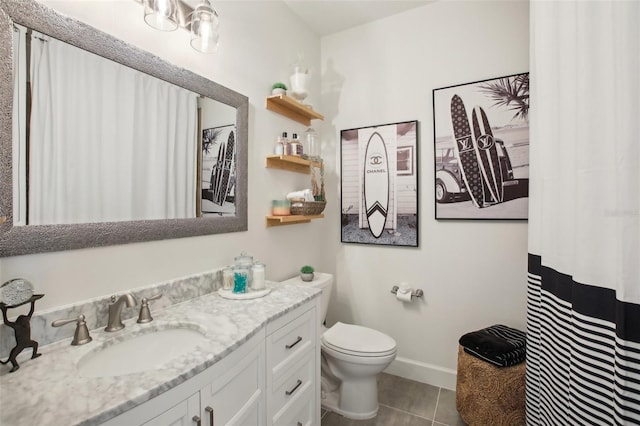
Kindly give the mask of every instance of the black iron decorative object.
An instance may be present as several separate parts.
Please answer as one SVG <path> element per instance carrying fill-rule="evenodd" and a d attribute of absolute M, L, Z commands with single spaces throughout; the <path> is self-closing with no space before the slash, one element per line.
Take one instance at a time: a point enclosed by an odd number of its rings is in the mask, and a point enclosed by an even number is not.
<path fill-rule="evenodd" d="M 31 335 L 30 320 L 35 308 L 35 301 L 43 297 L 45 294 L 33 294 L 28 300 L 12 305 L 8 305 L 0 301 L 0 308 L 2 311 L 4 323 L 13 329 L 15 334 L 16 345 L 11 351 L 9 357 L 6 361 L 0 361 L 3 365 L 11 361 L 12 368 L 9 372 L 13 372 L 20 368 L 19 364 L 17 363 L 16 358 L 23 350 L 30 347 L 33 348 L 31 359 L 39 357 L 41 354 L 37 352 L 38 346 L 38 342 L 31 339 Z M 19 315 L 14 322 L 8 320 L 7 313 L 8 309 L 17 307 L 31 302 L 31 309 L 27 315 Z"/>

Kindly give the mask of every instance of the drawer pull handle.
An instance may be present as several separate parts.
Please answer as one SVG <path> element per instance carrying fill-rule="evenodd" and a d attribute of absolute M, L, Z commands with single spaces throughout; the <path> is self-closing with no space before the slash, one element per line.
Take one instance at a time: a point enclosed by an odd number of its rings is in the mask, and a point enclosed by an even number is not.
<path fill-rule="evenodd" d="M 302 341 L 302 337 L 300 336 L 298 336 L 296 340 L 291 344 L 285 345 L 286 349 L 290 349 L 292 348 Z"/>
<path fill-rule="evenodd" d="M 200 417 L 196 415 L 197 416 L 193 416 L 192 420 L 196 423 L 197 426 L 201 426 L 201 419 Z"/>
<path fill-rule="evenodd" d="M 288 396 L 292 395 L 297 389 L 301 386 L 302 382 L 300 379 L 298 379 L 296 384 L 291 390 L 287 391 L 285 391 L 285 394 Z"/>
<path fill-rule="evenodd" d="M 206 408 L 205 406 L 205 411 L 209 413 L 210 421 L 210 426 L 214 426 L 214 411 L 212 407 L 208 406 Z"/>

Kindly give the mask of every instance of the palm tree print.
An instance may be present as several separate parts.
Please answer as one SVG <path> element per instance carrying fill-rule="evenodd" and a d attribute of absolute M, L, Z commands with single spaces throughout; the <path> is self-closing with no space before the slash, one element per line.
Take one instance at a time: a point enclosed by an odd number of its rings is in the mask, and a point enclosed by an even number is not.
<path fill-rule="evenodd" d="M 499 79 L 479 85 L 480 91 L 487 94 L 494 101 L 493 106 L 503 106 L 508 110 L 515 111 L 513 118 L 520 118 L 528 121 L 529 97 L 529 74 L 525 73 Z"/>
<path fill-rule="evenodd" d="M 205 155 L 209 155 L 212 147 L 217 143 L 220 136 L 223 130 L 222 128 L 212 128 L 203 130 L 203 138 L 202 149 Z"/>

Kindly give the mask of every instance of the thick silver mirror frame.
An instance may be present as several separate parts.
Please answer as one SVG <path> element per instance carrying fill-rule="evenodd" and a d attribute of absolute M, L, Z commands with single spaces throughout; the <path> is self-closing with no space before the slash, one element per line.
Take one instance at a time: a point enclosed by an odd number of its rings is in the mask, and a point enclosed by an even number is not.
<path fill-rule="evenodd" d="M 145 51 L 139 49 L 81 22 L 68 18 L 33 0 L 0 0 L 0 55 L 1 59 L 0 77 L 0 257 L 148 241 L 243 231 L 247 231 L 248 101 L 247 97 L 191 72 L 175 66 Z M 91 52 L 236 108 L 237 143 L 236 215 L 229 217 L 204 217 L 198 218 L 62 225 L 43 225 L 13 226 L 12 135 L 13 59 L 12 46 L 14 22 L 41 32 Z"/>

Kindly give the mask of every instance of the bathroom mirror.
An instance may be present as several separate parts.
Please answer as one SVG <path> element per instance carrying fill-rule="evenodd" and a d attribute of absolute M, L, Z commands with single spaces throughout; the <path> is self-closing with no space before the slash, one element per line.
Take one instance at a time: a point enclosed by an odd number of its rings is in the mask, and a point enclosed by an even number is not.
<path fill-rule="evenodd" d="M 165 217 L 138 220 L 93 218 L 89 216 L 78 223 L 50 222 L 22 225 L 20 203 L 13 208 L 18 191 L 13 191 L 19 177 L 14 177 L 19 166 L 18 159 L 25 156 L 14 149 L 13 116 L 14 82 L 12 78 L 3 78 L 0 82 L 0 211 L 0 257 L 154 240 L 241 231 L 247 230 L 247 173 L 248 99 L 244 96 L 196 74 L 170 64 L 148 53 L 82 23 L 66 17 L 32 0 L 0 0 L 0 44 L 3 76 L 12 76 L 14 72 L 14 44 L 17 32 L 16 24 L 122 65 L 163 83 L 174 85 L 176 89 L 194 94 L 202 108 L 197 131 L 191 130 L 197 144 L 204 135 L 203 143 L 217 153 L 225 151 L 221 148 L 233 145 L 233 185 L 228 185 L 222 193 L 227 195 L 231 192 L 232 208 L 206 215 L 207 209 L 200 204 L 209 202 L 203 191 L 195 214 L 188 213 L 185 218 Z M 207 162 L 201 155 L 197 165 L 198 175 L 193 178 L 206 182 L 210 178 L 204 175 Z M 225 111 L 223 121 L 203 121 L 202 116 L 211 115 L 211 110 Z M 213 134 L 226 138 L 218 145 L 213 145 L 211 138 Z M 220 181 L 225 181 L 225 169 L 220 168 L 217 173 L 222 175 Z M 191 152 L 204 152 L 204 146 L 197 146 Z M 205 211 L 204 217 L 196 217 L 199 211 Z M 44 155 L 42 161 L 46 161 L 50 157 Z M 204 183 L 202 189 L 209 189 Z"/>

